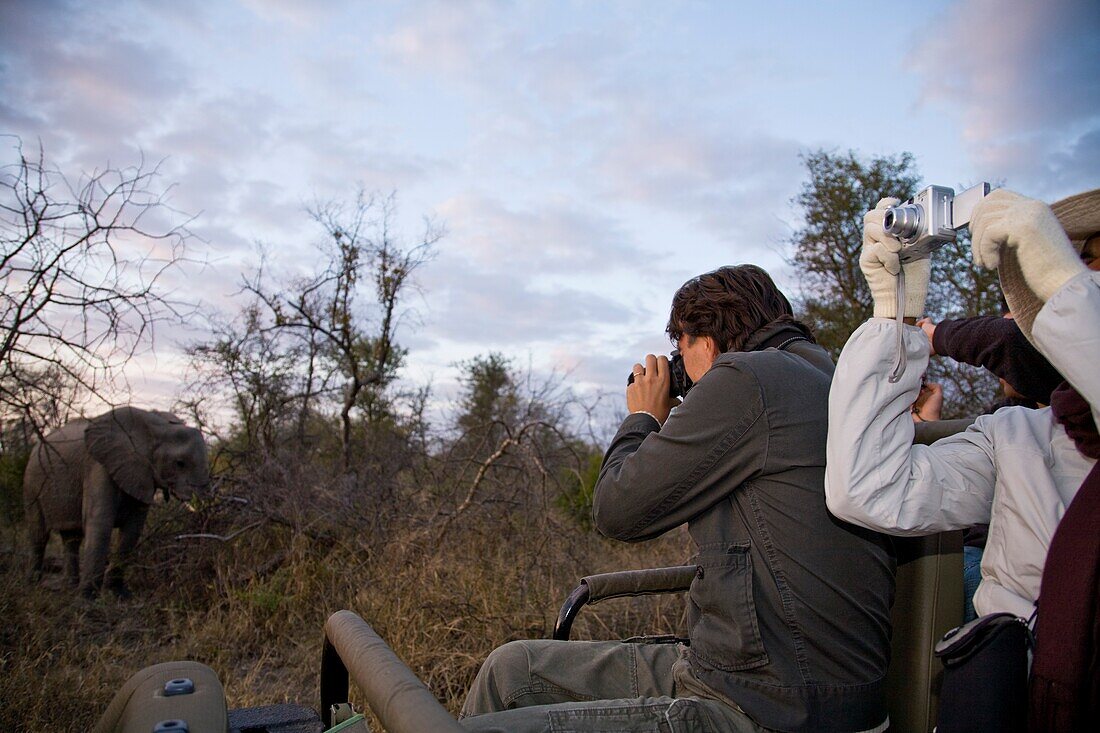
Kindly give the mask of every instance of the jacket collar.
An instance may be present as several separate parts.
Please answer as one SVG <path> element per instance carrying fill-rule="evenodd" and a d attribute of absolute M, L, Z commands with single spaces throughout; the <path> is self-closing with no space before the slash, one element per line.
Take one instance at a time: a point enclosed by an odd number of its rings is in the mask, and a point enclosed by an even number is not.
<path fill-rule="evenodd" d="M 740 350 L 746 352 L 763 350 L 769 348 L 775 348 L 783 350 L 790 344 L 800 341 L 807 341 L 811 343 L 816 343 L 810 330 L 803 324 L 789 317 L 784 317 L 771 322 L 759 329 L 750 336 Z"/>

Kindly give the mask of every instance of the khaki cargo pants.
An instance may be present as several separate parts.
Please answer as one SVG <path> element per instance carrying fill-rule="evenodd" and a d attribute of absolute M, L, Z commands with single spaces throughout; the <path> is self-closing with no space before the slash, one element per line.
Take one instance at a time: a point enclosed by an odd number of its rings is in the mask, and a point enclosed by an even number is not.
<path fill-rule="evenodd" d="M 509 642 L 493 651 L 482 666 L 463 706 L 460 722 L 467 730 L 485 733 L 631 733 L 635 732 L 688 733 L 758 733 L 763 730 L 741 711 L 719 701 L 691 695 L 686 659 L 682 661 L 679 647 L 671 644 L 533 640 Z"/>

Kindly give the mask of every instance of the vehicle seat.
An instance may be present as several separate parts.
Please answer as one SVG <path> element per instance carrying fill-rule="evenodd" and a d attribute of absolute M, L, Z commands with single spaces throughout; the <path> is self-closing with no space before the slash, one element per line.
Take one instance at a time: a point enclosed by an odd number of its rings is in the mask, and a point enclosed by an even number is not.
<path fill-rule="evenodd" d="M 934 728 L 943 669 L 940 661 L 933 654 L 934 645 L 949 630 L 963 622 L 963 580 L 962 531 L 908 538 L 894 538 L 897 561 L 896 590 L 892 613 L 892 653 L 887 678 L 887 695 L 891 724 L 890 731 L 897 733 L 926 733 Z"/>
<path fill-rule="evenodd" d="M 887 701 L 892 730 L 896 733 L 928 733 L 935 725 L 942 665 L 933 655 L 934 644 L 950 629 L 963 622 L 962 532 L 948 532 L 923 537 L 893 538 L 897 561 L 895 600 L 891 610 L 893 628 L 891 658 L 887 676 Z M 612 598 L 687 591 L 696 570 L 695 565 L 649 570 L 624 571 L 588 576 L 575 588 L 561 608 L 553 635 L 555 639 L 568 639 L 576 616 L 584 605 Z"/>
<path fill-rule="evenodd" d="M 228 733 L 228 716 L 223 686 L 212 668 L 193 661 L 174 661 L 149 666 L 134 674 L 117 693 L 93 729 L 93 733 L 149 733 L 155 730 L 175 733 L 184 730 L 190 733 Z M 186 724 L 174 726 L 172 722 Z"/>

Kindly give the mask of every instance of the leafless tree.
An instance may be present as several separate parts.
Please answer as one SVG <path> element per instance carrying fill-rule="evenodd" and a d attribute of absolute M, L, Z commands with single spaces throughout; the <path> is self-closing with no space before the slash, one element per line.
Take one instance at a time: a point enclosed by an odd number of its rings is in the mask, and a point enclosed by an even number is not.
<path fill-rule="evenodd" d="M 165 275 L 184 261 L 190 221 L 166 203 L 170 187 L 160 187 L 158 166 L 148 166 L 142 158 L 135 167 L 98 169 L 81 175 L 75 183 L 46 160 L 41 144 L 30 154 L 16 137 L 4 136 L 12 143 L 0 165 L 0 413 L 7 419 L 22 417 L 38 427 L 62 418 L 74 401 L 91 395 L 103 397 L 127 361 L 150 339 L 155 322 L 179 314 L 180 303 L 172 301 L 164 285 Z"/>
<path fill-rule="evenodd" d="M 303 406 L 301 363 L 310 357 L 297 340 L 286 338 L 273 327 L 266 311 L 259 302 L 248 303 L 235 320 L 226 323 L 215 317 L 211 323 L 212 339 L 189 346 L 190 378 L 181 401 L 186 412 L 194 417 L 207 433 L 216 437 L 224 444 L 231 443 L 210 420 L 202 408 L 219 397 L 227 397 L 236 424 L 237 440 L 231 449 L 244 455 L 269 455 L 276 445 L 290 437 L 288 428 L 296 412 L 305 413 L 309 405 Z M 304 445 L 305 439 L 300 429 L 298 445 Z M 308 381 L 312 387 L 312 371 L 310 367 Z"/>
<path fill-rule="evenodd" d="M 401 302 L 411 284 L 412 273 L 432 256 L 434 246 L 443 235 L 441 228 L 428 219 L 421 237 L 411 246 L 400 241 L 394 233 L 395 195 L 382 196 L 370 195 L 361 190 L 350 209 L 337 202 L 318 203 L 307 211 L 326 236 L 319 248 L 322 255 L 321 271 L 274 289 L 262 280 L 262 272 L 245 282 L 244 289 L 256 297 L 274 316 L 274 328 L 292 331 L 309 344 L 310 386 L 316 378 L 325 384 L 327 376 L 314 374 L 319 363 L 324 362 L 343 380 L 339 393 L 342 457 L 345 470 L 351 468 L 352 412 L 359 409 L 372 418 L 382 392 L 394 379 L 403 354 L 394 337 L 402 315 Z M 364 285 L 373 289 L 372 299 L 364 299 Z"/>
<path fill-rule="evenodd" d="M 578 478 L 594 448 L 578 436 L 577 420 L 586 414 L 575 393 L 564 385 L 565 375 L 556 373 L 539 378 L 529 367 L 524 373 L 502 354 L 491 352 L 460 363 L 463 392 L 455 419 L 453 437 L 438 455 L 440 472 L 434 478 L 432 487 L 451 487 L 455 493 L 451 498 L 436 496 L 437 515 L 445 528 L 474 509 L 487 514 L 501 513 L 540 520 L 549 518 L 551 502 L 562 508 L 576 499 Z M 588 506 L 579 508 L 578 515 L 590 508 L 590 497 Z"/>

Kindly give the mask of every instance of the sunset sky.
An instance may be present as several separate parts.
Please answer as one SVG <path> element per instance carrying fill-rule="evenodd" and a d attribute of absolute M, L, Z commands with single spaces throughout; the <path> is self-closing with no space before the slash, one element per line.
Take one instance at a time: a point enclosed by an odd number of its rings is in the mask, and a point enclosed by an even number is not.
<path fill-rule="evenodd" d="M 318 232 L 303 211 L 312 200 L 352 200 L 358 186 L 398 194 L 400 231 L 412 241 L 427 215 L 447 227 L 434 260 L 423 268 L 400 339 L 410 354 L 403 376 L 411 385 L 432 382 L 442 402 L 455 393 L 456 361 L 498 350 L 539 374 L 569 371 L 568 382 L 583 392 L 620 391 L 630 365 L 648 351 L 668 351 L 663 329 L 672 292 L 689 277 L 724 264 L 754 262 L 768 268 L 792 294 L 798 277 L 784 262 L 798 214 L 790 202 L 806 176 L 798 155 L 818 148 L 872 155 L 912 152 L 925 182 L 957 186 L 988 180 L 1047 201 L 1100 185 L 1100 4 L 1092 0 L 968 0 L 894 4 L 874 2 L 540 2 L 382 1 L 58 2 L 4 0 L 0 2 L 0 132 L 18 135 L 71 175 L 98 167 L 159 160 L 176 209 L 196 215 L 192 251 L 210 264 L 188 271 L 175 285 L 210 309 L 234 310 L 241 276 L 256 260 L 256 242 L 265 243 L 275 268 L 290 272 L 311 266 Z M 182 376 L 181 345 L 203 335 L 200 321 L 160 333 L 155 351 L 133 366 L 134 402 L 168 407 Z M 11 139 L 3 140 L 0 162 L 11 161 Z"/>

